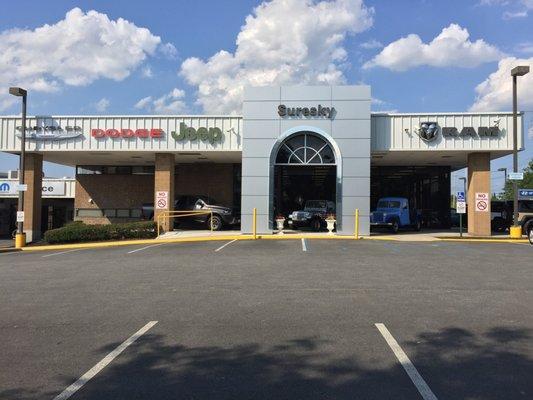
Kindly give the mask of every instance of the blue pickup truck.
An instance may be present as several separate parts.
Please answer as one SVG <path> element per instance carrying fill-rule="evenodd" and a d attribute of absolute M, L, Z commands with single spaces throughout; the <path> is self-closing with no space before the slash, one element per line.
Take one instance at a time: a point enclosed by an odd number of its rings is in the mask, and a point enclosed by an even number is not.
<path fill-rule="evenodd" d="M 386 197 L 379 200 L 375 211 L 371 212 L 370 217 L 370 222 L 371 228 L 387 228 L 394 233 L 396 233 L 401 229 L 413 229 L 420 232 L 421 226 L 421 215 L 419 211 L 409 206 L 409 202 L 406 198 L 398 197 Z"/>

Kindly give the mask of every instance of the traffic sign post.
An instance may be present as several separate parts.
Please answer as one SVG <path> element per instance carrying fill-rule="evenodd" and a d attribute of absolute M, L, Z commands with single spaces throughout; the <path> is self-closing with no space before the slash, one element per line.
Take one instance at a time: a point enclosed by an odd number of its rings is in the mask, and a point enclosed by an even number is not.
<path fill-rule="evenodd" d="M 463 235 L 463 221 L 463 216 L 466 212 L 466 205 L 465 192 L 457 192 L 456 212 L 459 214 L 460 232 L 460 236 L 462 239 Z"/>
<path fill-rule="evenodd" d="M 513 181 L 519 181 L 524 179 L 524 175 L 523 172 L 512 172 L 508 173 L 508 180 Z"/>

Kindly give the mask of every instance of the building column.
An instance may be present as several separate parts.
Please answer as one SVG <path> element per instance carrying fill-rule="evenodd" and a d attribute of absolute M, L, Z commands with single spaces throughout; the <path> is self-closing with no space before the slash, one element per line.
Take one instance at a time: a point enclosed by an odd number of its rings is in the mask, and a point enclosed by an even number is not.
<path fill-rule="evenodd" d="M 24 231 L 26 234 L 26 243 L 41 240 L 41 220 L 42 196 L 43 154 L 31 153 L 26 153 L 25 160 L 24 182 L 29 187 L 24 194 Z"/>
<path fill-rule="evenodd" d="M 157 221 L 158 215 L 165 211 L 174 211 L 174 196 L 175 174 L 175 161 L 174 154 L 168 153 L 156 153 L 155 158 L 154 194 L 154 221 Z M 158 203 L 157 192 L 167 192 L 168 195 L 165 209 L 159 208 Z M 173 225 L 173 219 L 165 218 L 160 220 L 162 230 L 167 231 L 171 230 L 171 226 Z"/>
<path fill-rule="evenodd" d="M 490 153 L 483 153 L 470 153 L 468 156 L 468 191 L 467 195 L 468 207 L 468 234 L 475 236 L 491 236 L 491 213 L 490 208 L 491 190 L 490 167 Z M 489 200 L 477 206 L 480 200 L 476 200 L 477 194 L 486 193 Z M 486 211 L 481 211 L 483 209 Z"/>

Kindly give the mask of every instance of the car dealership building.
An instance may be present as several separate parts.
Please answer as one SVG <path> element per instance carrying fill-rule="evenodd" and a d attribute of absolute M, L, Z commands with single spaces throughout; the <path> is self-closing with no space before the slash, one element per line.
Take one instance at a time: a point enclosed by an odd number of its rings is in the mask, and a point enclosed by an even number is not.
<path fill-rule="evenodd" d="M 476 235 L 490 235 L 490 200 L 484 209 L 478 201 L 484 193 L 491 198 L 490 160 L 513 153 L 512 113 L 370 113 L 371 95 L 369 86 L 295 86 L 291 87 L 257 87 L 245 89 L 241 116 L 228 115 L 138 116 L 40 116 L 28 118 L 26 133 L 26 165 L 25 226 L 29 242 L 38 238 L 41 232 L 42 160 L 76 167 L 74 218 L 91 224 L 139 220 L 143 204 L 155 203 L 155 219 L 160 212 L 172 210 L 174 198 L 180 195 L 195 194 L 213 197 L 218 203 L 240 210 L 242 233 L 251 233 L 253 209 L 257 211 L 257 233 L 269 233 L 275 229 L 274 215 L 286 215 L 300 208 L 306 200 L 331 200 L 336 204 L 337 235 L 351 235 L 354 231 L 354 211 L 359 210 L 361 235 L 369 234 L 369 213 L 381 196 L 405 197 L 424 214 L 428 226 L 449 227 L 451 171 L 468 167 L 468 185 L 467 192 L 469 232 Z M 18 154 L 20 150 L 21 117 L 0 117 L 0 151 Z M 518 149 L 523 147 L 522 115 L 519 115 Z M 157 203 L 157 192 L 165 192 L 167 201 Z"/>

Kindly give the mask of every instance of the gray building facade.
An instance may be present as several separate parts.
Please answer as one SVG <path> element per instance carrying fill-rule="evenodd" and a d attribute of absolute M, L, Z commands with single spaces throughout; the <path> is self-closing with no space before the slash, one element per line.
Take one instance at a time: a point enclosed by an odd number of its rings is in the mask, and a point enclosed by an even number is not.
<path fill-rule="evenodd" d="M 371 94 L 369 86 L 294 86 L 290 87 L 262 87 L 245 89 L 243 108 L 242 185 L 241 228 L 244 234 L 252 231 L 252 212 L 255 207 L 257 211 L 257 233 L 271 232 L 273 228 L 274 176 L 274 167 L 278 152 L 285 141 L 304 132 L 310 132 L 324 139 L 332 148 L 335 156 L 336 180 L 336 189 L 337 231 L 342 234 L 350 234 L 354 233 L 355 209 L 359 210 L 361 222 L 360 233 L 366 235 L 369 231 L 368 221 L 370 202 L 370 144 L 371 140 L 370 117 Z"/>

